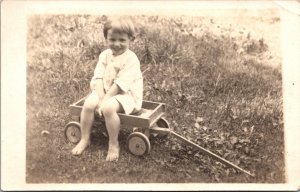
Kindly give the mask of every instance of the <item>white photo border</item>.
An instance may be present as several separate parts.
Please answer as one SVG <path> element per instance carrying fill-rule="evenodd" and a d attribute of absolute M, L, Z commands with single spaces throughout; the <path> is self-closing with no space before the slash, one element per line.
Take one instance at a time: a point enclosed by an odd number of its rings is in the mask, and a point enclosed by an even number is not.
<path fill-rule="evenodd" d="M 86 190 L 118 190 L 122 189 L 131 190 L 174 190 L 178 191 L 195 190 L 293 190 L 299 190 L 300 182 L 300 164 L 298 163 L 300 158 L 300 152 L 298 136 L 300 131 L 300 77 L 299 73 L 300 69 L 300 25 L 300 9 L 299 1 L 214 1 L 210 2 L 204 1 L 163 1 L 2 1 L 1 4 L 1 190 Z M 138 10 L 142 10 L 147 7 L 149 9 L 142 14 L 150 14 L 159 12 L 163 9 L 169 9 L 161 13 L 169 14 L 173 13 L 178 15 L 183 6 L 195 11 L 195 8 L 208 9 L 212 8 L 229 9 L 236 8 L 259 9 L 279 8 L 282 25 L 281 28 L 281 38 L 283 62 L 282 66 L 284 106 L 285 145 L 287 184 L 199 184 L 195 183 L 191 184 L 29 184 L 25 182 L 26 166 L 26 65 L 26 39 L 27 19 L 28 15 L 35 14 L 64 14 L 77 13 L 99 14 L 100 9 L 102 14 L 108 12 L 111 14 L 122 14 L 127 12 L 141 14 Z"/>

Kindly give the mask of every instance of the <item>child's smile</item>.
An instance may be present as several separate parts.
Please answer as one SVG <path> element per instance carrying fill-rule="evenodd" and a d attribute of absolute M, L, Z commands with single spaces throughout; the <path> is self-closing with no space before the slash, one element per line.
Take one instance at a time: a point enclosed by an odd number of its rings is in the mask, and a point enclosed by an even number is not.
<path fill-rule="evenodd" d="M 109 48 L 112 50 L 114 56 L 119 55 L 120 55 L 126 51 L 128 49 L 130 40 L 128 36 L 129 35 L 125 33 L 115 32 L 111 30 L 109 30 L 107 36 L 107 41 L 106 39 Z"/>

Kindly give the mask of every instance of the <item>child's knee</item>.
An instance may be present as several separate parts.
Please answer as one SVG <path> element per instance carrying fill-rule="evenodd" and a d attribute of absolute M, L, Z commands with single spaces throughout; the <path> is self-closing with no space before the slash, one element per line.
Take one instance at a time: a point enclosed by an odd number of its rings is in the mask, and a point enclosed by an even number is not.
<path fill-rule="evenodd" d="M 95 111 L 96 108 L 98 104 L 98 103 L 96 99 L 92 97 L 88 97 L 85 101 L 83 106 L 83 110 L 91 112 L 90 111 L 94 112 L 92 111 Z"/>
<path fill-rule="evenodd" d="M 115 114 L 116 112 L 117 114 L 117 110 L 118 106 L 117 107 L 118 102 L 115 100 L 110 100 L 104 104 L 102 108 L 102 112 L 104 116 L 105 117 L 109 117 Z"/>
<path fill-rule="evenodd" d="M 83 107 L 83 110 L 86 111 L 90 112 L 94 112 L 97 106 L 98 105 L 94 105 L 91 103 L 85 103 Z"/>

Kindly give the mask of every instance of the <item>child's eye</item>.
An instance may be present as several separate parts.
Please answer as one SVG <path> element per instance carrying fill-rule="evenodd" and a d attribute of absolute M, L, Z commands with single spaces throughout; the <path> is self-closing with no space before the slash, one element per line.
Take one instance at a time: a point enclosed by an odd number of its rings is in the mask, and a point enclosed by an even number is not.
<path fill-rule="evenodd" d="M 109 37 L 109 41 L 114 42 L 115 40 L 116 39 L 110 38 Z"/>

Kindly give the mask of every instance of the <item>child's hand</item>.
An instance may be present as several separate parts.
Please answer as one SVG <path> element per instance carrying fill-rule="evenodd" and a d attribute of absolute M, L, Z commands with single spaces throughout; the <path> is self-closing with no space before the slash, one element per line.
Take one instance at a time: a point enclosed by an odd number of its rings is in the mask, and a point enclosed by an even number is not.
<path fill-rule="evenodd" d="M 102 104 L 101 106 L 102 102 L 100 101 L 97 107 L 97 110 L 100 117 L 102 117 L 103 116 L 102 111 Z"/>
<path fill-rule="evenodd" d="M 102 111 L 102 109 L 98 107 L 98 113 L 101 118 L 103 116 Z"/>
<path fill-rule="evenodd" d="M 102 99 L 101 98 L 98 104 L 98 108 L 97 106 L 98 110 L 97 108 L 100 117 L 104 116 L 103 115 L 103 112 L 102 114 L 103 111 L 102 112 L 103 105 L 108 99 L 109 97 L 108 98 L 106 94 Z"/>

